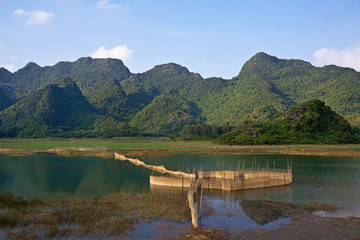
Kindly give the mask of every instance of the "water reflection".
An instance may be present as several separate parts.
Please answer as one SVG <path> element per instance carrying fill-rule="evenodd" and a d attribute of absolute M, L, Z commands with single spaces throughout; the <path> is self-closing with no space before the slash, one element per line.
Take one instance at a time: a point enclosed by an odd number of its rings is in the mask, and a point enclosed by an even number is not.
<path fill-rule="evenodd" d="M 242 231 L 250 229 L 269 230 L 277 229 L 280 225 L 289 223 L 289 219 L 280 217 L 276 218 L 266 218 L 267 221 L 263 222 L 256 221 L 259 217 L 252 214 L 252 208 L 244 209 L 242 203 L 245 201 L 268 200 L 272 199 L 272 196 L 277 195 L 282 195 L 291 198 L 293 189 L 292 185 L 285 185 L 287 186 L 282 186 L 259 189 L 236 191 L 226 191 L 211 189 L 203 189 L 203 196 L 204 202 L 203 211 L 203 216 L 201 222 L 202 228 L 217 228 L 235 231 L 242 230 Z M 150 190 L 164 192 L 182 192 L 187 195 L 187 188 L 173 187 L 154 185 L 150 184 Z"/>
<path fill-rule="evenodd" d="M 281 218 L 277 219 L 273 218 L 271 221 L 261 222 L 257 222 L 255 218 L 244 209 L 242 205 L 242 200 L 237 200 L 231 201 L 230 199 L 218 198 L 213 198 L 208 196 L 204 196 L 205 202 L 208 206 L 205 206 L 204 215 L 201 220 L 201 227 L 206 228 L 215 228 L 224 229 L 232 231 L 245 231 L 249 229 L 260 230 L 273 230 L 279 228 L 282 224 L 286 224 L 290 223 L 289 218 Z M 206 208 L 210 208 L 214 210 L 208 216 L 206 213 Z"/>
<path fill-rule="evenodd" d="M 188 170 L 194 167 L 198 169 L 211 170 L 223 168 L 228 169 L 236 169 L 240 163 L 244 163 L 246 168 L 254 166 L 264 167 L 268 164 L 273 168 L 273 162 L 276 161 L 276 168 L 286 168 L 287 162 L 292 162 L 294 181 L 292 185 L 270 188 L 229 192 L 212 190 L 204 190 L 206 195 L 217 201 L 258 200 L 275 200 L 293 203 L 306 203 L 317 202 L 331 204 L 341 207 L 346 213 L 355 216 L 360 216 L 360 157 L 334 157 L 302 156 L 267 154 L 260 154 L 256 155 L 178 155 L 150 157 L 144 157 L 140 159 L 149 164 L 159 165 L 163 164 L 167 168 L 173 170 Z M 136 167 L 127 162 L 117 161 L 111 158 L 107 159 L 96 157 L 82 156 L 68 157 L 49 155 L 39 155 L 20 157 L 0 155 L 0 192 L 10 192 L 25 196 L 44 198 L 50 198 L 62 195 L 77 196 L 83 195 L 100 197 L 110 193 L 119 192 L 145 192 L 150 191 L 149 178 L 151 171 L 141 167 Z"/>
<path fill-rule="evenodd" d="M 237 201 L 245 199 L 251 200 L 255 200 L 262 199 L 262 200 L 271 199 L 273 195 L 282 195 L 287 196 L 283 198 L 291 198 L 292 194 L 292 185 L 284 185 L 286 186 L 281 186 L 265 188 L 247 190 L 235 191 L 224 191 L 213 189 L 205 189 L 203 190 L 204 194 L 213 198 L 214 198 L 232 201 Z"/>
<path fill-rule="evenodd" d="M 265 189 L 248 190 L 228 193 L 222 192 L 217 194 L 225 198 L 236 198 L 237 195 L 241 199 L 256 200 L 260 199 L 265 200 L 275 200 L 293 203 L 324 203 L 334 205 L 339 207 L 348 214 L 350 211 L 353 216 L 360 216 L 360 157 L 334 157 L 312 156 L 278 155 L 280 154 L 258 154 L 256 155 L 175 155 L 163 157 L 150 157 L 144 158 L 145 162 L 151 164 L 161 163 L 167 168 L 173 170 L 187 170 L 193 166 L 207 170 L 212 170 L 220 166 L 233 169 L 238 167 L 239 163 L 245 163 L 245 168 L 251 168 L 255 166 L 265 167 L 268 163 L 271 168 L 276 160 L 276 168 L 286 168 L 287 162 L 291 162 L 293 166 L 293 184 L 284 187 L 284 191 L 275 191 L 271 188 Z"/>
<path fill-rule="evenodd" d="M 149 179 L 150 171 L 143 168 L 136 168 L 125 162 L 116 162 L 112 159 L 103 159 L 95 157 L 71 157 L 49 156 L 41 155 L 21 157 L 12 157 L 0 155 L 0 192 L 4 193 L 6 192 L 15 193 L 24 196 L 44 198 L 50 198 L 64 195 L 73 196 L 95 196 L 97 197 L 116 192 L 144 192 L 149 191 Z"/>

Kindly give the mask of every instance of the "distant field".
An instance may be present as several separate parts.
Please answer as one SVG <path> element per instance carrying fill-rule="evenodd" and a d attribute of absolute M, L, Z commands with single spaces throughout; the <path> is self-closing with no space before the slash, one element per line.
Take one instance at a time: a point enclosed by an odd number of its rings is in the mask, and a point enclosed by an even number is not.
<path fill-rule="evenodd" d="M 122 138 L 124 139 L 112 140 L 86 139 L 66 140 L 28 139 L 16 140 L 12 139 L 0 140 L 0 153 L 28 153 L 36 151 L 47 151 L 58 150 L 59 153 L 65 153 L 79 154 L 93 152 L 106 152 L 109 154 L 114 151 L 135 155 L 158 154 L 195 153 L 193 154 L 235 154 L 258 153 L 271 153 L 286 154 L 309 155 L 323 155 L 360 156 L 360 144 L 336 145 L 268 145 L 246 146 L 241 146 L 219 145 L 210 141 L 169 141 L 163 138 L 142 139 L 130 138 Z"/>
<path fill-rule="evenodd" d="M 79 148 L 93 148 L 94 150 L 99 149 L 99 150 L 104 148 L 109 151 L 157 151 L 175 149 L 192 150 L 190 149 L 208 148 L 215 145 L 208 141 L 187 141 L 181 142 L 167 141 L 163 139 L 145 139 L 125 138 L 118 140 L 94 140 L 90 139 L 68 140 L 47 140 L 43 139 L 37 140 L 31 140 L 27 139 L 23 140 L 0 140 L 0 149 L 19 150 L 17 151 L 45 150 L 57 148 L 69 150 L 76 150 Z"/>

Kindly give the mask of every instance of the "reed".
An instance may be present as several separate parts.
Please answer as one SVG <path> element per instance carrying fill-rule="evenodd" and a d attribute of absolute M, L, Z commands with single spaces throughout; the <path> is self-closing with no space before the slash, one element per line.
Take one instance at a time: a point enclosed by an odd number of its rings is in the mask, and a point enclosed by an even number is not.
<path fill-rule="evenodd" d="M 185 204 L 186 200 L 186 195 L 182 193 L 151 193 L 138 194 L 122 193 L 111 194 L 99 199 L 91 198 L 63 198 L 48 200 L 19 199 L 5 195 L 0 195 L 1 202 L 0 209 L 0 231 L 6 232 L 6 238 L 21 239 L 31 239 L 61 237 L 70 237 L 79 236 L 88 237 L 92 236 L 99 237 L 120 235 L 138 223 L 146 222 L 160 219 L 174 221 L 187 221 L 190 217 L 189 211 Z"/>

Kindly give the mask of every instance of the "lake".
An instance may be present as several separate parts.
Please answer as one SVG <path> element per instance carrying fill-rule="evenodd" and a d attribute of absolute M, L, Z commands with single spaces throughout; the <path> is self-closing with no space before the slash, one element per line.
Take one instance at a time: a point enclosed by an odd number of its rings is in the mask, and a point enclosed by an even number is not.
<path fill-rule="evenodd" d="M 287 186 L 231 192 L 215 191 L 205 191 L 206 196 L 218 201 L 236 202 L 245 199 L 262 199 L 277 200 L 295 203 L 306 203 L 317 202 L 330 204 L 342 207 L 335 214 L 345 216 L 360 216 L 360 157 L 338 157 L 304 156 L 269 154 L 243 155 L 185 155 L 179 155 L 148 157 L 143 157 L 139 159 L 149 164 L 162 165 L 169 169 L 175 170 L 192 171 L 193 167 L 206 170 L 223 169 L 234 169 L 243 164 L 250 169 L 256 166 L 273 168 L 275 160 L 275 168 L 286 168 L 288 162 L 293 164 L 293 184 Z M 45 199 L 63 196 L 87 196 L 100 197 L 109 193 L 120 192 L 145 192 L 150 191 L 149 176 L 154 173 L 147 169 L 134 166 L 128 162 L 116 161 L 111 158 L 104 158 L 88 156 L 73 156 L 69 157 L 43 154 L 28 156 L 14 156 L 0 155 L 0 193 L 14 193 L 24 197 L 35 197 Z"/>

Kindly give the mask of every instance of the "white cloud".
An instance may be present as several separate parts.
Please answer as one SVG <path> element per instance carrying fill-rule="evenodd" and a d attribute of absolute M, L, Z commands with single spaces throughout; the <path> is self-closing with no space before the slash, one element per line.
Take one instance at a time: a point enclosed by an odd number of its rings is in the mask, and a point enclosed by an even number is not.
<path fill-rule="evenodd" d="M 119 7 L 119 4 L 112 4 L 108 2 L 110 1 L 106 0 L 99 0 L 101 1 L 97 2 L 96 6 L 98 7 L 96 8 L 104 8 L 108 9 L 117 8 Z"/>
<path fill-rule="evenodd" d="M 5 64 L 2 66 L 0 66 L 6 68 L 8 71 L 13 72 L 16 70 L 15 66 L 11 64 Z"/>
<path fill-rule="evenodd" d="M 126 45 L 120 45 L 108 50 L 105 49 L 105 46 L 101 46 L 94 52 L 91 55 L 92 58 L 114 58 L 119 59 L 125 62 L 127 62 L 132 56 L 133 51 L 129 49 L 128 49 Z"/>
<path fill-rule="evenodd" d="M 48 23 L 50 19 L 54 17 L 54 14 L 51 12 L 50 11 L 46 12 L 47 11 L 34 10 L 30 12 L 28 12 L 23 9 L 18 9 L 13 12 L 13 15 L 18 16 L 22 16 L 20 15 L 27 16 L 28 16 L 28 20 L 27 18 L 26 23 L 28 25 L 36 25 Z"/>
<path fill-rule="evenodd" d="M 49 19 L 50 19 L 54 17 L 54 14 L 52 12 L 48 12 L 36 10 L 35 10 L 31 12 L 31 16 L 30 17 L 26 22 L 27 25 L 36 25 L 41 24 L 48 23 Z"/>
<path fill-rule="evenodd" d="M 22 9 L 18 9 L 13 12 L 13 15 L 29 15 L 30 13 L 23 10 L 25 9 L 20 8 Z"/>
<path fill-rule="evenodd" d="M 344 67 L 348 67 L 353 68 L 358 71 L 360 71 L 360 44 L 359 46 L 353 47 L 349 47 L 345 49 L 342 50 L 334 49 L 323 48 L 315 51 L 314 54 L 315 63 L 319 65 L 324 65 L 333 64 Z"/>

